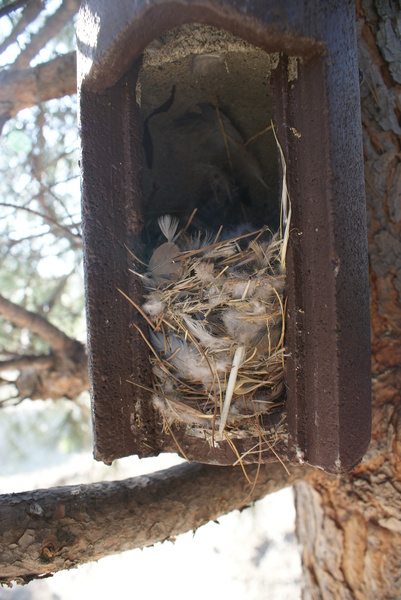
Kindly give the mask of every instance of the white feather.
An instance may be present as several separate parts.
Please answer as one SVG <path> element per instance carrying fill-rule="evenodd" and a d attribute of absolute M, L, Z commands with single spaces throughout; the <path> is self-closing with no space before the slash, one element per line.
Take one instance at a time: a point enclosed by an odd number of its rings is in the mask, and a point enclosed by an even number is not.
<path fill-rule="evenodd" d="M 226 338 L 218 337 L 208 332 L 205 325 L 199 321 L 197 322 L 192 319 L 186 315 L 181 315 L 181 316 L 191 334 L 199 341 L 200 345 L 207 349 L 225 349 L 229 350 L 232 342 Z"/>
<path fill-rule="evenodd" d="M 214 271 L 214 267 L 213 263 L 208 263 L 201 260 L 194 268 L 196 274 L 199 279 L 203 284 L 212 283 L 215 278 Z"/>
<path fill-rule="evenodd" d="M 248 278 L 232 278 L 226 280 L 224 287 L 225 290 L 229 291 L 232 298 L 235 299 L 242 299 L 246 293 L 246 297 L 250 298 L 253 294 L 257 285 L 256 280 L 251 280 Z"/>
<path fill-rule="evenodd" d="M 179 378 L 205 384 L 209 387 L 214 379 L 214 374 L 205 357 L 202 356 L 194 344 L 178 338 L 175 334 L 171 334 L 165 337 L 160 333 L 150 332 L 150 340 L 154 349 L 163 355 L 163 359 L 169 362 L 174 368 Z"/>
<path fill-rule="evenodd" d="M 208 300 L 209 308 L 215 309 L 217 306 L 225 304 L 229 299 L 229 295 L 222 293 L 222 288 L 217 285 L 218 284 L 214 284 L 207 288 L 205 295 Z"/>
<path fill-rule="evenodd" d="M 266 330 L 267 315 L 263 304 L 259 302 L 254 302 L 252 307 L 252 303 L 246 303 L 245 310 L 240 310 L 240 307 L 236 308 L 231 308 L 225 311 L 223 315 L 223 322 L 227 332 L 230 337 L 235 340 L 246 346 L 250 346 L 254 345 L 258 338 L 262 336 Z"/>
<path fill-rule="evenodd" d="M 158 221 L 159 226 L 163 234 L 166 238 L 168 242 L 173 242 L 176 234 L 176 231 L 178 227 L 179 221 L 176 217 L 172 217 L 171 215 L 164 215 L 159 218 Z"/>
<path fill-rule="evenodd" d="M 148 301 L 142 305 L 142 309 L 143 309 L 145 313 L 154 318 L 157 317 L 163 313 L 166 307 L 166 305 L 161 299 L 159 294 L 155 293 L 149 295 Z"/>

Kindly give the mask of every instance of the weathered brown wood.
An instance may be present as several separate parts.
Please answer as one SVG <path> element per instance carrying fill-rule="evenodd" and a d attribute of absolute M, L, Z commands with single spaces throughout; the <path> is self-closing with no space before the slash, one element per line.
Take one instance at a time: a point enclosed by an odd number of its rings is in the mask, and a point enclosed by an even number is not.
<path fill-rule="evenodd" d="M 357 3 L 359 62 L 364 78 L 361 88 L 370 270 L 373 391 L 373 428 L 371 445 L 363 462 L 349 477 L 329 478 L 316 470 L 306 481 L 295 485 L 298 535 L 303 547 L 304 579 L 304 598 L 308 600 L 324 598 L 347 600 L 371 600 L 400 597 L 401 565 L 399 558 L 401 543 L 401 425 L 400 399 L 401 379 L 401 346 L 400 342 L 401 320 L 401 215 L 399 210 L 401 193 L 399 105 L 397 101 L 401 90 L 401 74 L 400 70 L 401 40 L 396 25 L 401 16 L 397 3 L 383 3 L 371 0 Z"/>
<path fill-rule="evenodd" d="M 352 4 L 334 2 L 319 6 L 321 24 L 320 35 L 325 41 L 325 52 L 298 62 L 296 79 L 290 81 L 284 58 L 273 73 L 276 97 L 276 119 L 278 134 L 286 155 L 288 184 L 292 205 L 291 232 L 286 275 L 288 294 L 286 325 L 287 356 L 285 366 L 287 393 L 287 415 L 290 434 L 290 452 L 296 452 L 296 458 L 334 473 L 346 472 L 354 468 L 364 454 L 370 439 L 371 412 L 369 304 L 366 231 L 366 215 L 363 186 L 363 166 L 355 25 Z"/>
<path fill-rule="evenodd" d="M 288 291 L 286 383 L 289 434 L 276 449 L 281 456 L 320 467 L 334 473 L 349 471 L 359 462 L 369 442 L 371 414 L 368 281 L 358 77 L 353 4 L 349 2 L 311 0 L 301 4 L 285 1 L 188 0 L 184 5 L 157 0 L 153 3 L 122 1 L 117 13 L 106 0 L 84 0 L 77 29 L 79 86 L 82 127 L 83 223 L 91 387 L 94 412 L 96 458 L 106 462 L 134 452 L 141 456 L 175 450 L 191 460 L 221 465 L 233 464 L 239 453 L 248 462 L 259 460 L 259 456 L 246 451 L 260 442 L 256 436 L 242 440 L 235 453 L 226 441 L 211 449 L 206 440 L 189 435 L 185 425 L 175 428 L 171 436 L 144 389 L 152 387 L 145 345 L 133 327 L 128 341 L 129 311 L 139 324 L 138 312 L 118 298 L 117 287 L 130 292 L 139 306 L 142 302 L 139 285 L 129 272 L 122 243 L 131 243 L 137 255 L 144 201 L 141 177 L 141 143 L 139 103 L 144 103 L 142 85 L 135 85 L 142 50 L 163 33 L 183 23 L 201 23 L 227 30 L 267 52 L 281 53 L 278 69 L 267 60 L 261 71 L 263 80 L 271 72 L 277 102 L 275 121 L 288 163 L 289 187 L 294 211 L 287 274 Z M 167 184 L 168 172 L 158 186 L 150 187 L 150 197 Z M 177 160 L 178 179 L 184 179 L 182 164 Z M 143 387 L 129 386 L 126 381 L 129 376 Z M 169 73 L 168 62 L 162 62 L 159 67 Z M 166 209 L 163 203 L 152 215 Z M 203 51 L 201 45 L 189 55 Z M 172 78 L 173 90 L 180 82 Z M 266 451 L 263 461 L 272 459 Z M 169 211 L 172 201 L 167 192 Z"/>
<path fill-rule="evenodd" d="M 97 560 L 103 556 L 134 548 L 140 548 L 170 539 L 181 533 L 192 530 L 235 509 L 242 509 L 255 500 L 290 485 L 305 474 L 305 468 L 292 468 L 289 476 L 281 464 L 247 468 L 248 477 L 255 483 L 249 484 L 241 468 L 226 468 L 200 465 L 193 462 L 153 474 L 123 481 L 64 487 L 0 496 L 0 584 L 12 580 L 22 583 L 43 574 L 71 568 L 85 562 Z"/>
<path fill-rule="evenodd" d="M 135 100 L 136 68 L 131 75 L 123 79 L 118 86 L 101 95 L 81 94 L 81 111 L 82 167 L 85 173 L 82 184 L 85 289 L 88 329 L 88 348 L 89 370 L 101 373 L 101 385 L 91 388 L 94 416 L 95 457 L 108 463 L 122 456 L 136 453 L 135 437 L 130 427 L 139 423 L 146 443 L 142 457 L 148 454 L 157 455 L 160 451 L 153 441 L 154 422 L 147 403 L 141 400 L 150 394 L 139 388 L 135 389 L 128 382 L 129 378 L 149 388 L 150 370 L 146 345 L 132 323 L 138 324 L 146 331 L 138 311 L 127 311 L 127 302 L 118 289 L 131 296 L 139 295 L 142 286 L 135 278 L 126 278 L 131 266 L 126 245 L 137 255 L 141 254 L 140 234 L 143 222 L 142 209 L 140 201 L 141 158 L 139 108 Z M 136 360 L 132 360 L 130 342 L 136 350 Z M 101 402 L 99 398 L 107 397 L 109 401 Z M 119 130 L 120 136 L 112 135 Z"/>

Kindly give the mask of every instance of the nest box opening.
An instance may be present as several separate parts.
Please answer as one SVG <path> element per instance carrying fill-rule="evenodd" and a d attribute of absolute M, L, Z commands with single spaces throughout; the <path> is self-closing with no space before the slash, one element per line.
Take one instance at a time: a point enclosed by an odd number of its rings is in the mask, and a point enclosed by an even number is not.
<path fill-rule="evenodd" d="M 279 56 L 269 54 L 220 29 L 197 24 L 188 24 L 167 32 L 144 50 L 136 85 L 136 98 L 141 110 L 143 158 L 142 184 L 144 228 L 142 234 L 147 271 L 142 278 L 145 290 L 140 304 L 147 323 L 141 333 L 149 331 L 150 357 L 153 372 L 151 402 L 160 419 L 160 430 L 174 443 L 178 452 L 188 459 L 225 464 L 275 459 L 279 448 L 283 451 L 287 441 L 284 411 L 285 389 L 283 382 L 284 346 L 285 260 L 280 260 L 282 247 L 278 235 L 281 214 L 278 151 L 272 121 L 274 112 L 269 77 Z M 171 250 L 175 253 L 171 263 L 166 256 Z"/>
<path fill-rule="evenodd" d="M 273 101 L 269 80 L 270 75 L 277 58 L 224 31 L 208 26 L 189 24 L 169 31 L 144 50 L 136 88 L 136 96 L 141 109 L 143 154 L 142 190 L 143 194 L 145 241 L 154 239 L 158 217 L 167 214 L 177 217 L 183 227 L 196 207 L 197 211 L 192 223 L 194 227 L 204 232 L 216 233 L 221 225 L 226 236 L 267 225 L 274 231 L 279 227 L 279 190 L 278 155 L 271 124 L 274 114 Z"/>
<path fill-rule="evenodd" d="M 252 439 L 234 451 L 228 442 L 212 449 L 206 441 L 187 434 L 184 426 L 169 432 L 152 404 L 150 389 L 152 379 L 145 319 L 117 290 L 121 290 L 140 307 L 145 289 L 139 279 L 131 275 L 132 258 L 126 248 L 149 264 L 153 248 L 161 243 L 157 217 L 169 214 L 184 226 L 196 207 L 192 225 L 194 231 L 267 226 L 275 230 L 279 224 L 281 179 L 276 143 L 268 128 L 272 117 L 286 162 L 292 217 L 287 259 L 286 356 L 285 367 L 287 436 L 283 436 L 277 454 L 295 462 L 307 462 L 337 474 L 351 469 L 359 462 L 370 440 L 371 411 L 368 274 L 358 72 L 353 4 L 330 2 L 323 9 L 317 0 L 309 0 L 298 7 L 290 1 L 257 2 L 222 0 L 184 4 L 122 0 L 118 14 L 107 0 L 83 0 L 77 27 L 80 112 L 82 143 L 82 197 L 89 364 L 93 413 L 95 457 L 106 462 L 131 454 L 151 456 L 180 449 L 190 460 L 225 465 L 247 455 Z"/>

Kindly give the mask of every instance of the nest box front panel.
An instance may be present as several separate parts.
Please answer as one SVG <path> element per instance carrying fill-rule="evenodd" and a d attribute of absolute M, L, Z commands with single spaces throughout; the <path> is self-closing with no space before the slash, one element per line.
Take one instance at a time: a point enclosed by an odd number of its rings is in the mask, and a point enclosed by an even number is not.
<path fill-rule="evenodd" d="M 177 451 L 187 459 L 225 465 L 281 458 L 314 464 L 334 473 L 351 469 L 362 457 L 370 436 L 369 320 L 366 240 L 356 52 L 352 9 L 331 3 L 322 11 L 311 1 L 305 14 L 280 4 L 281 19 L 274 15 L 274 1 L 242 11 L 226 2 L 226 21 L 218 5 L 191 8 L 151 21 L 147 6 L 125 7 L 131 17 L 107 26 L 108 3 L 85 1 L 82 10 L 79 37 L 85 263 L 91 385 L 96 457 L 106 462 L 134 453 L 144 456 Z M 288 251 L 283 265 L 280 249 L 287 246 L 281 192 L 287 182 L 292 210 Z M 96 8 L 99 19 L 98 47 L 90 45 L 94 25 L 89 17 Z M 341 31 L 332 29 L 332 20 L 343 22 Z M 278 143 L 273 134 L 271 120 L 275 124 Z M 232 32 L 219 30 L 223 22 Z M 155 4 L 154 15 L 164 11 Z"/>

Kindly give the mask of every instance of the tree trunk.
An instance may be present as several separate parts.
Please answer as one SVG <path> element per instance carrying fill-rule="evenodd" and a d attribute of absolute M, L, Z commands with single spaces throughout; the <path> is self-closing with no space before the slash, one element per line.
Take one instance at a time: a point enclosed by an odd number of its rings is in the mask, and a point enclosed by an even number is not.
<path fill-rule="evenodd" d="M 292 467 L 289 475 L 280 463 L 247 467 L 247 476 L 255 483 L 249 484 L 240 467 L 226 468 L 193 463 L 182 465 L 148 476 L 129 479 L 122 481 L 63 487 L 0 496 L 0 584 L 9 584 L 13 579 L 22 584 L 47 573 L 72 568 L 82 563 L 97 560 L 104 556 L 130 549 L 148 546 L 173 538 L 181 533 L 192 530 L 235 509 L 242 509 L 255 500 L 290 485 L 298 478 L 304 476 L 306 468 Z"/>
<path fill-rule="evenodd" d="M 400 33 L 401 13 L 397 2 L 381 2 L 373 0 L 357 0 L 357 10 L 360 64 L 365 79 L 361 86 L 370 269 L 371 298 L 373 400 L 373 430 L 370 448 L 362 464 L 349 476 L 334 478 L 317 471 L 310 474 L 306 480 L 296 483 L 297 532 L 303 545 L 304 587 L 304 599 L 386 599 L 401 597 L 401 562 L 398 555 L 401 542 L 401 410 L 400 402 L 401 376 L 401 345 L 399 341 L 401 329 L 401 200 L 400 129 L 401 89 L 401 44 Z"/>

